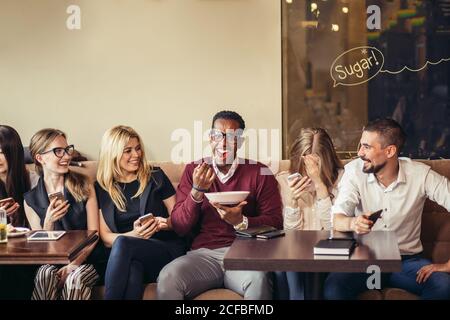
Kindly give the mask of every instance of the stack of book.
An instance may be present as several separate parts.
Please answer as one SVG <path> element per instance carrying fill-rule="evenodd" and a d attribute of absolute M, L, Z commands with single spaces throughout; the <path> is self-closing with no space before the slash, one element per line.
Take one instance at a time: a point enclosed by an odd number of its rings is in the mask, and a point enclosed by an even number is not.
<path fill-rule="evenodd" d="M 314 255 L 323 255 L 344 256 L 349 256 L 352 252 L 356 245 L 356 240 L 352 239 L 327 239 L 325 240 L 320 240 L 314 247 Z"/>

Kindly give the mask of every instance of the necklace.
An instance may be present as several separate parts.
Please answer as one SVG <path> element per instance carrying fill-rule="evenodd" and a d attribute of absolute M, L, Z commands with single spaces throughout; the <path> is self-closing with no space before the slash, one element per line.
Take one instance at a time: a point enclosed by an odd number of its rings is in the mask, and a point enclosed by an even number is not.
<path fill-rule="evenodd" d="M 122 192 L 125 192 L 127 185 L 127 183 L 125 183 L 119 182 L 118 185 L 119 187 Z"/>

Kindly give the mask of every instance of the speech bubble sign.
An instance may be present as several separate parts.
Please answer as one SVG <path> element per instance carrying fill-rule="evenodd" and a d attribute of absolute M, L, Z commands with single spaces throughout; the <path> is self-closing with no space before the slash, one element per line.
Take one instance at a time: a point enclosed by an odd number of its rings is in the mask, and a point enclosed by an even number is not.
<path fill-rule="evenodd" d="M 384 55 L 380 50 L 374 47 L 366 46 L 360 46 L 346 51 L 339 55 L 334 61 L 330 69 L 330 75 L 334 82 L 332 87 L 337 87 L 338 85 L 349 86 L 355 86 L 367 82 L 376 76 L 382 69 L 384 65 Z"/>

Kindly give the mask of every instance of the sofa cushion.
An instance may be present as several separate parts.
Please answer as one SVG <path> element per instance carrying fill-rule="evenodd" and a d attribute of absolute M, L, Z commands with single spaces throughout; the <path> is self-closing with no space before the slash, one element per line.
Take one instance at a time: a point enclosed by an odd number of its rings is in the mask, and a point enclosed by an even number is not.
<path fill-rule="evenodd" d="M 426 200 L 424 209 L 423 210 L 421 239 L 424 249 L 424 256 L 437 263 L 447 262 L 450 257 L 450 215 L 447 210 L 436 203 L 429 200 Z M 450 160 L 419 160 L 422 162 L 430 166 L 432 170 L 450 179 Z"/>
<path fill-rule="evenodd" d="M 145 286 L 145 288 L 143 298 L 143 300 L 156 300 L 156 283 L 150 283 Z M 91 296 L 91 300 L 103 300 L 104 298 L 105 287 L 103 286 L 95 286 L 92 290 Z"/>
<path fill-rule="evenodd" d="M 430 211 L 424 209 L 422 221 L 422 226 L 421 237 L 424 249 L 424 256 L 437 263 L 445 263 L 450 257 L 449 255 L 450 251 L 450 214 L 446 212 Z"/>
<path fill-rule="evenodd" d="M 419 300 L 419 297 L 407 291 L 401 289 L 395 288 L 388 288 L 382 290 L 383 298 L 385 300 Z"/>
<path fill-rule="evenodd" d="M 218 289 L 212 289 L 204 292 L 195 298 L 194 300 L 243 300 L 242 296 L 229 289 L 220 288 Z"/>
<path fill-rule="evenodd" d="M 424 248 L 424 256 L 437 263 L 442 263 L 448 261 L 450 250 L 450 215 L 445 208 L 429 200 L 426 200 L 423 212 L 421 238 Z M 450 179 L 450 160 L 418 160 L 430 166 L 432 170 Z"/>
<path fill-rule="evenodd" d="M 381 291 L 379 290 L 368 290 L 362 293 L 358 296 L 358 300 L 383 300 L 383 296 Z"/>
<path fill-rule="evenodd" d="M 209 290 L 197 296 L 194 300 L 242 300 L 243 297 L 229 289 L 220 288 L 216 289 Z M 157 283 L 150 283 L 146 285 L 143 297 L 143 300 L 156 300 L 156 291 Z M 91 295 L 91 300 L 103 300 L 105 287 L 103 286 L 97 286 L 93 288 Z"/>
<path fill-rule="evenodd" d="M 104 294 L 104 290 L 105 290 L 104 286 L 95 286 L 92 288 L 91 295 L 91 300 L 103 300 Z"/>

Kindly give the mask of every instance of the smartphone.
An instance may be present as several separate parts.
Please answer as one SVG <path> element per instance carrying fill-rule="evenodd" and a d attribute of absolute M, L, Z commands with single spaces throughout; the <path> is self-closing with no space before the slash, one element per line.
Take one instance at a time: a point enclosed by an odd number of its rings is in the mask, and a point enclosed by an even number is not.
<path fill-rule="evenodd" d="M 287 177 L 287 179 L 289 182 L 293 181 L 298 177 L 299 180 L 303 178 L 303 177 L 299 172 L 292 174 Z M 311 182 L 309 187 L 306 190 L 306 191 L 313 192 L 315 191 L 315 186 L 313 182 Z"/>
<path fill-rule="evenodd" d="M 48 197 L 50 202 L 54 200 L 52 199 L 56 199 L 55 198 L 61 201 L 62 202 L 66 201 L 65 200 L 65 198 L 62 192 L 60 190 L 59 192 L 55 192 L 55 193 L 48 194 Z"/>
<path fill-rule="evenodd" d="M 372 224 L 375 224 L 377 220 L 381 217 L 383 210 L 384 209 L 379 209 L 381 210 L 376 211 L 369 216 L 368 219 L 374 223 Z"/>
<path fill-rule="evenodd" d="M 7 206 L 14 203 L 15 201 L 14 199 L 10 197 L 10 198 L 1 199 L 0 202 L 0 206 Z"/>
<path fill-rule="evenodd" d="M 154 219 L 154 217 L 152 213 L 151 213 L 144 215 L 138 218 L 139 222 L 141 225 L 145 223 L 149 220 Z"/>
<path fill-rule="evenodd" d="M 296 179 L 296 178 L 301 179 L 302 177 L 303 176 L 299 173 L 298 172 L 294 173 L 288 176 L 287 179 L 288 181 L 292 181 Z"/>
<path fill-rule="evenodd" d="M 269 232 L 257 235 L 256 236 L 257 239 L 270 239 L 283 236 L 285 235 L 285 231 L 283 230 L 278 230 L 270 232 Z"/>

